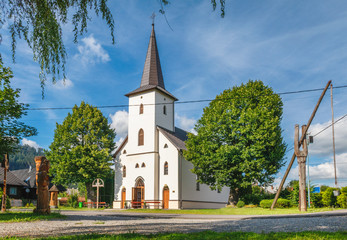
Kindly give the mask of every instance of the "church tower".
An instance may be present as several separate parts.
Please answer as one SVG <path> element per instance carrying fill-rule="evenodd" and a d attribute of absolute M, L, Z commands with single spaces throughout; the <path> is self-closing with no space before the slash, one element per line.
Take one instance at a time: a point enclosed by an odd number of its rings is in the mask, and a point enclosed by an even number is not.
<path fill-rule="evenodd" d="M 156 142 L 155 138 L 157 127 L 158 126 L 173 132 L 175 131 L 174 120 L 174 103 L 177 99 L 165 89 L 165 86 L 162 71 L 159 56 L 154 28 L 154 24 L 152 24 L 152 29 L 146 57 L 140 87 L 126 95 L 129 99 L 129 111 L 128 134 L 128 154 L 135 154 L 155 152 Z"/>

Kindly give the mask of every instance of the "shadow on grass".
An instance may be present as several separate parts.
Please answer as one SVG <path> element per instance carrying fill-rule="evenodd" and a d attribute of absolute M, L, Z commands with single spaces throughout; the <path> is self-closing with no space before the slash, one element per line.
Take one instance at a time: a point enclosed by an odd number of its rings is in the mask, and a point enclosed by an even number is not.
<path fill-rule="evenodd" d="M 58 213 L 52 213 L 49 215 L 41 215 L 36 213 L 30 212 L 8 212 L 4 213 L 0 213 L 0 222 L 24 222 L 42 220 L 59 219 L 63 219 L 67 217 Z"/>

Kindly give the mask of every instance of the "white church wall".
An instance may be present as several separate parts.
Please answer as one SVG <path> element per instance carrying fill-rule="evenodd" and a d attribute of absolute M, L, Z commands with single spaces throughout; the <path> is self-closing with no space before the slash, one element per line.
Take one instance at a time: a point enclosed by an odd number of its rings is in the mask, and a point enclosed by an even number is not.
<path fill-rule="evenodd" d="M 158 126 L 160 126 L 167 129 L 171 131 L 174 131 L 174 108 L 173 99 L 163 94 L 158 91 L 155 91 L 155 100 L 157 104 L 155 107 L 156 109 L 156 114 L 155 118 L 157 127 Z M 166 114 L 164 114 L 164 105 L 166 108 Z"/>
<path fill-rule="evenodd" d="M 153 152 L 155 141 L 154 142 L 155 130 L 155 105 L 152 104 L 155 102 L 155 92 L 155 91 L 142 93 L 129 97 L 129 109 L 128 132 L 128 154 L 132 154 L 148 152 Z M 144 132 L 144 145 L 138 147 L 138 134 L 141 127 Z M 143 104 L 143 114 L 139 114 L 140 104 Z"/>
<path fill-rule="evenodd" d="M 220 193 L 216 190 L 212 190 L 205 184 L 200 184 L 200 189 L 198 192 L 196 185 L 196 175 L 189 170 L 193 168 L 192 163 L 188 162 L 183 157 L 182 166 L 182 182 L 183 180 L 182 187 L 182 191 L 183 208 L 210 208 L 223 207 L 227 204 L 229 193 L 229 188 L 223 187 Z"/>
<path fill-rule="evenodd" d="M 163 189 L 166 184 L 169 188 L 169 201 L 176 200 L 176 202 L 179 198 L 178 175 L 178 152 L 176 147 L 159 131 L 159 154 L 160 158 L 159 162 L 160 170 L 160 177 L 159 194 L 161 201 L 163 198 Z M 165 162 L 168 162 L 168 175 L 164 175 L 164 166 Z M 165 143 L 168 146 L 165 149 Z M 172 208 L 170 202 L 169 207 Z"/>

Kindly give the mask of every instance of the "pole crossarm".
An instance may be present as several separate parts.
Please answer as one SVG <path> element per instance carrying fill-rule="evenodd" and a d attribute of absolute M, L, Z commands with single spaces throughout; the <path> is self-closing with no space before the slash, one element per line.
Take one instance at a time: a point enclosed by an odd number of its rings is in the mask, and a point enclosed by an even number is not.
<path fill-rule="evenodd" d="M 304 132 L 303 132 L 298 144 L 298 147 L 300 147 L 305 137 L 315 115 L 324 96 L 332 81 L 330 79 L 323 91 L 309 119 L 307 124 L 305 125 L 307 126 Z M 292 157 L 288 165 L 288 167 L 286 171 L 278 189 L 276 195 L 272 204 L 271 209 L 273 209 L 279 197 L 279 195 L 281 191 L 292 166 L 296 157 L 295 153 L 293 153 Z"/>

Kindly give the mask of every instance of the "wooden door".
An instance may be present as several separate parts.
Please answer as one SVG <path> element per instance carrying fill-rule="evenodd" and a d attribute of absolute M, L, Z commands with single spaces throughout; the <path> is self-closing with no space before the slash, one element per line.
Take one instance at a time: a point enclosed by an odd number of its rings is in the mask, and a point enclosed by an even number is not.
<path fill-rule="evenodd" d="M 169 207 L 169 188 L 164 188 L 163 193 L 163 209 L 168 209 Z"/>
<path fill-rule="evenodd" d="M 122 209 L 125 208 L 126 193 L 126 189 L 124 188 L 123 187 L 121 198 L 121 207 Z"/>

